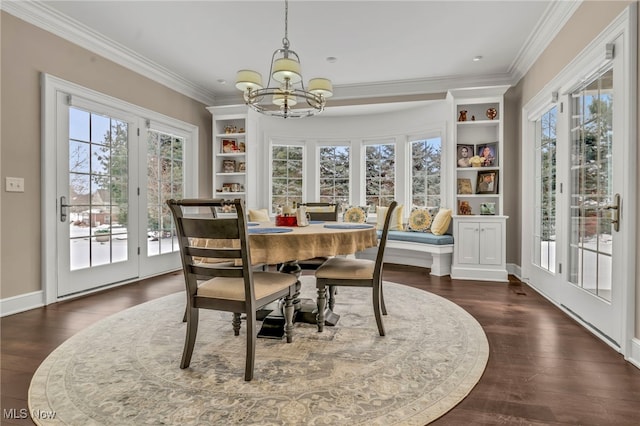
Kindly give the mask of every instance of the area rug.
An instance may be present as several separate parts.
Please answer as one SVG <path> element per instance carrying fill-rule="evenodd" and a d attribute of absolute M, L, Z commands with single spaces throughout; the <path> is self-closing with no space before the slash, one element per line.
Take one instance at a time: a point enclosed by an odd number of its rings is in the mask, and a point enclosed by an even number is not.
<path fill-rule="evenodd" d="M 384 318 L 386 337 L 379 337 L 372 309 L 370 289 L 340 287 L 334 311 L 342 316 L 337 325 L 318 333 L 314 324 L 296 323 L 294 343 L 287 344 L 284 340 L 258 339 L 254 378 L 252 382 L 244 382 L 245 326 L 238 337 L 233 336 L 230 313 L 201 310 L 199 330 L 190 367 L 184 370 L 179 368 L 186 326 L 182 321 L 185 299 L 181 292 L 139 305 L 105 319 L 74 336 L 52 352 L 35 373 L 29 391 L 29 406 L 32 412 L 56 413 L 54 418 L 34 419 L 40 425 L 213 425 L 246 424 L 271 425 L 424 425 L 446 413 L 467 395 L 483 374 L 488 358 L 488 343 L 482 328 L 474 318 L 457 305 L 431 293 L 395 283 L 385 282 L 384 289 L 388 313 Z M 303 277 L 303 297 L 315 298 L 314 277 Z"/>

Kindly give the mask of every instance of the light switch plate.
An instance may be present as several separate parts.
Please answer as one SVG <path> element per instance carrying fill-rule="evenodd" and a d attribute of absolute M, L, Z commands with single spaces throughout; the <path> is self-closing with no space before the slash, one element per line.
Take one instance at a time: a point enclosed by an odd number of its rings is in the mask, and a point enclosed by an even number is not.
<path fill-rule="evenodd" d="M 24 178 L 12 177 L 6 177 L 6 191 L 9 192 L 24 192 Z"/>

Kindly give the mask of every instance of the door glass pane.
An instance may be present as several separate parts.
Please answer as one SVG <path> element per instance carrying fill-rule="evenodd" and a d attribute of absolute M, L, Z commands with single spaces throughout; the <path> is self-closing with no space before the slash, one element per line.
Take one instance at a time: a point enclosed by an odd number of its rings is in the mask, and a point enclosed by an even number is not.
<path fill-rule="evenodd" d="M 556 260 L 556 136 L 557 107 L 554 106 L 542 115 L 535 123 L 536 131 L 535 185 L 534 238 L 534 264 L 551 272 L 555 272 Z"/>
<path fill-rule="evenodd" d="M 113 118 L 73 107 L 69 108 L 69 196 L 67 202 L 70 221 L 69 247 L 70 253 L 70 270 L 75 270 L 113 263 L 126 261 L 128 256 L 127 230 L 128 184 L 128 123 Z"/>
<path fill-rule="evenodd" d="M 147 136 L 147 256 L 152 256 L 179 251 L 176 235 L 169 208 L 166 204 L 166 200 L 183 198 L 184 189 L 183 174 L 183 160 L 184 138 L 153 130 L 149 130 Z"/>
<path fill-rule="evenodd" d="M 613 203 L 614 195 L 612 189 L 612 152 L 613 132 L 612 121 L 613 89 L 613 70 L 609 69 L 572 94 L 572 114 L 571 131 L 572 135 L 571 160 L 571 203 L 570 207 L 571 219 L 571 227 L 570 282 L 607 300 L 611 300 L 612 233 L 611 212 L 607 207 Z"/>

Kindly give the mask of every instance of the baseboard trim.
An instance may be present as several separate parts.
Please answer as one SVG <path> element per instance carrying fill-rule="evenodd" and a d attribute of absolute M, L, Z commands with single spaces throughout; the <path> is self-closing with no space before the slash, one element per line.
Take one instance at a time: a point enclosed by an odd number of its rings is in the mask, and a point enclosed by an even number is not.
<path fill-rule="evenodd" d="M 640 369 L 640 339 L 638 338 L 633 338 L 631 342 L 631 353 L 629 357 L 625 359 L 637 368 Z"/>
<path fill-rule="evenodd" d="M 522 273 L 521 271 L 521 267 L 518 265 L 510 263 L 507 263 L 507 270 L 508 274 L 513 275 L 521 281 L 523 281 L 521 277 Z"/>
<path fill-rule="evenodd" d="M 44 291 L 35 291 L 37 292 L 28 293 L 3 299 L 0 299 L 0 317 L 6 316 L 26 311 L 44 306 Z"/>

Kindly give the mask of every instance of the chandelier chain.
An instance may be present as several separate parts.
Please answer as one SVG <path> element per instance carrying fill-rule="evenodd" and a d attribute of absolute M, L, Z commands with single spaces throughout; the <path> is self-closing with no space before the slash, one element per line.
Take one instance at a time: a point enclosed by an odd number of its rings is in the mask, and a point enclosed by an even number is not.
<path fill-rule="evenodd" d="M 283 40 L 282 39 L 284 49 L 287 51 L 290 45 L 288 37 L 288 0 L 285 0 L 285 34 Z"/>

